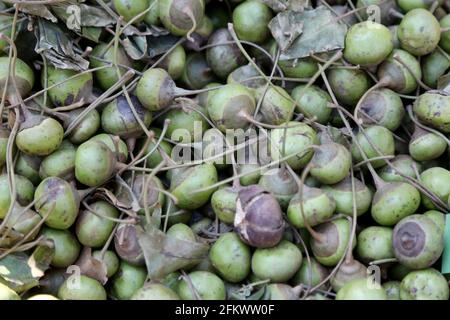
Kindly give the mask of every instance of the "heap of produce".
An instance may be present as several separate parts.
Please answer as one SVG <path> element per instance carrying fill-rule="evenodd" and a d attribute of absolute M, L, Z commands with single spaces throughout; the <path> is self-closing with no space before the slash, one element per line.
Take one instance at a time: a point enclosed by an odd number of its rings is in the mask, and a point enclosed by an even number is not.
<path fill-rule="evenodd" d="M 196 300 L 449 300 L 450 260 L 450 106 L 450 2 L 446 0 L 168 0 L 96 0 L 24 1 L 2 0 L 0 10 L 0 300 L 153 300 L 157 299 Z"/>

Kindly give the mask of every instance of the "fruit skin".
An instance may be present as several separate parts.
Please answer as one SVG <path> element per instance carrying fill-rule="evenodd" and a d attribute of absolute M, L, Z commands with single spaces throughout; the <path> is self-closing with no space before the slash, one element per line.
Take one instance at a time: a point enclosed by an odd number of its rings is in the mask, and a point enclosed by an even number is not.
<path fill-rule="evenodd" d="M 29 127 L 21 129 L 17 135 L 15 142 L 18 149 L 27 154 L 32 155 L 44 156 L 49 154 L 58 149 L 62 141 L 64 133 L 64 129 L 58 121 L 52 118 L 43 118 L 39 123 Z"/>
<path fill-rule="evenodd" d="M 145 281 L 147 277 L 147 273 L 146 268 L 132 265 L 127 262 L 122 260 L 120 263 L 119 269 L 114 276 L 111 281 L 111 292 L 114 297 L 120 300 L 128 300 L 143 286 Z"/>
<path fill-rule="evenodd" d="M 387 79 L 386 87 L 398 93 L 404 94 L 408 94 L 414 91 L 418 85 L 416 79 L 422 79 L 422 74 L 420 64 L 418 60 L 410 53 L 401 49 L 394 49 L 384 62 L 380 65 L 377 71 L 377 74 L 380 80 Z M 401 60 L 403 64 L 399 61 L 397 59 Z M 408 66 L 408 69 L 404 66 Z"/>
<path fill-rule="evenodd" d="M 287 121 L 291 120 L 294 110 L 294 104 L 289 94 L 286 90 L 281 87 L 277 86 L 270 86 L 266 91 L 264 87 L 260 87 L 255 90 L 255 95 L 258 101 L 262 100 L 259 111 L 261 116 L 264 123 L 275 125 L 281 125 Z"/>
<path fill-rule="evenodd" d="M 414 160 L 408 155 L 402 154 L 398 154 L 395 158 L 391 160 L 392 165 L 400 172 L 408 177 L 415 178 L 416 174 L 413 167 L 414 165 L 419 173 L 422 171 L 422 165 Z M 398 173 L 391 167 L 386 165 L 380 169 L 378 173 L 383 180 L 387 182 L 407 182 L 406 178 L 405 178 Z"/>
<path fill-rule="evenodd" d="M 259 185 L 268 191 L 276 198 L 280 205 L 282 209 L 286 210 L 288 207 L 291 200 L 295 195 L 298 191 L 298 186 L 293 176 L 289 172 L 288 170 L 278 169 L 271 169 L 264 173 L 261 177 L 258 183 Z"/>
<path fill-rule="evenodd" d="M 427 10 L 419 8 L 420 9 L 414 9 L 410 11 L 405 15 L 400 23 L 398 31 L 398 35 L 402 48 L 414 55 L 421 56 L 431 53 L 435 49 L 439 42 L 441 33 L 440 25 L 436 18 Z"/>
<path fill-rule="evenodd" d="M 383 126 L 392 131 L 395 131 L 400 125 L 405 115 L 405 110 L 401 98 L 392 90 L 386 88 L 382 88 L 371 92 L 365 97 L 359 109 L 369 116 L 368 118 L 363 114 L 359 117 L 363 120 L 365 124 L 376 124 Z"/>
<path fill-rule="evenodd" d="M 74 173 L 75 157 L 76 149 L 68 140 L 63 140 L 63 141 L 58 149 L 43 159 L 40 166 L 39 171 L 40 178 L 44 179 L 51 176 L 56 176 L 69 181 L 74 178 Z"/>
<path fill-rule="evenodd" d="M 394 254 L 392 243 L 393 229 L 388 227 L 371 226 L 364 229 L 358 234 L 356 252 L 357 250 L 358 255 L 362 261 L 368 263 L 377 260 L 393 258 Z"/>
<path fill-rule="evenodd" d="M 401 300 L 449 300 L 449 287 L 446 278 L 439 272 L 432 268 L 410 272 L 402 281 L 400 287 L 400 296 Z"/>
<path fill-rule="evenodd" d="M 365 129 L 365 134 L 359 131 L 356 137 L 358 143 L 368 159 L 381 156 L 391 155 L 395 155 L 395 148 L 394 139 L 392 133 L 384 127 L 375 125 L 374 126 L 370 126 Z M 353 158 L 357 162 L 365 161 L 364 160 L 356 143 L 353 143 L 351 150 Z M 385 161 L 382 159 L 377 160 L 370 161 L 370 162 L 374 168 L 378 168 L 384 165 Z M 381 155 L 372 147 L 372 143 L 381 151 Z M 367 135 L 370 140 L 370 144 L 366 136 Z"/>
<path fill-rule="evenodd" d="M 79 72 L 67 69 L 59 69 L 52 66 L 47 66 L 47 82 L 46 86 L 48 87 L 59 84 L 48 90 L 48 94 L 54 106 L 66 106 L 81 101 L 83 98 L 85 103 L 89 103 L 92 95 L 93 78 L 92 73 L 87 73 L 79 74 L 78 76 L 74 77 Z M 43 71 L 41 78 L 41 82 L 43 87 L 45 86 L 45 74 Z M 63 81 L 63 83 L 57 84 Z M 72 77 L 74 78 L 67 80 Z"/>
<path fill-rule="evenodd" d="M 20 96 L 24 97 L 30 92 L 34 84 L 35 78 L 33 70 L 21 59 L 15 59 L 15 70 L 13 70 L 15 76 L 17 88 L 19 92 Z M 0 79 L 0 88 L 1 92 L 3 92 L 8 78 L 9 70 L 10 59 L 7 57 L 0 57 L 0 74 L 4 75 L 4 77 Z M 9 85 L 6 91 L 6 96 L 9 100 L 17 95 L 16 91 L 15 86 Z"/>
<path fill-rule="evenodd" d="M 440 229 L 443 233 L 445 230 L 446 217 L 442 212 L 435 210 L 430 210 L 425 212 L 424 211 L 424 216 L 426 216 L 432 220 Z"/>
<path fill-rule="evenodd" d="M 250 248 L 241 240 L 237 234 L 233 232 L 229 232 L 221 235 L 218 239 L 212 246 L 209 253 L 209 257 L 213 266 L 216 268 L 222 278 L 229 282 L 237 283 L 245 279 L 248 275 L 250 271 L 251 261 L 251 255 Z"/>
<path fill-rule="evenodd" d="M 312 239 L 311 244 L 311 248 L 315 258 L 320 263 L 325 266 L 335 266 L 345 253 L 347 245 L 349 241 L 351 229 L 351 224 L 346 218 L 341 218 L 318 225 L 315 229 L 316 231 L 324 236 L 326 240 L 320 241 L 316 239 Z M 352 243 L 354 248 L 357 242 L 356 237 Z"/>
<path fill-rule="evenodd" d="M 225 45 L 218 45 L 207 49 L 206 53 L 206 57 L 208 64 L 217 76 L 224 79 L 233 71 L 238 67 L 244 64 L 246 60 L 240 51 L 238 47 L 234 44 L 227 44 Z M 216 30 L 209 38 L 208 45 L 214 45 L 228 42 L 232 41 L 232 37 L 228 30 L 224 28 Z"/>
<path fill-rule="evenodd" d="M 182 45 L 177 45 L 163 60 L 159 65 L 160 67 L 165 69 L 173 80 L 176 80 L 180 78 L 182 74 L 185 67 L 186 61 L 186 53 Z M 158 0 L 151 0 L 156 1 Z"/>
<path fill-rule="evenodd" d="M 188 8 L 191 12 L 197 26 L 199 26 L 204 15 L 205 6 L 203 0 L 158 0 L 159 15 L 160 19 L 165 28 L 169 30 L 172 35 L 179 36 L 185 36 L 193 26 L 193 21 L 184 10 Z"/>
<path fill-rule="evenodd" d="M 104 43 L 99 43 L 93 50 L 90 55 L 90 67 L 95 68 L 105 66 L 110 62 L 114 62 L 114 46 L 109 46 Z M 117 68 L 113 66 L 96 71 L 94 73 L 96 81 L 103 90 L 106 90 L 116 83 L 119 79 L 118 75 Z M 117 64 L 126 66 L 131 67 L 131 62 L 126 54 L 120 46 L 117 51 Z M 125 73 L 127 69 L 119 66 L 119 71 L 121 76 Z M 107 62 L 96 59 L 93 57 L 97 57 L 107 61 Z"/>
<path fill-rule="evenodd" d="M 215 190 L 215 188 L 211 188 L 208 190 L 193 194 L 192 192 L 197 189 L 215 184 L 218 180 L 217 171 L 214 165 L 206 163 L 199 165 L 190 168 L 181 173 L 174 175 L 171 181 L 170 187 L 170 191 L 178 200 L 177 206 L 183 209 L 187 209 L 191 210 L 196 209 L 204 205 L 209 199 L 212 194 Z"/>
<path fill-rule="evenodd" d="M 416 212 L 421 202 L 421 197 L 419 192 L 415 187 L 408 183 L 400 182 L 392 182 L 384 185 L 376 192 L 373 198 L 371 212 L 372 216 L 377 223 L 381 225 L 388 226 L 394 225 L 403 218 Z"/>
<path fill-rule="evenodd" d="M 269 37 L 270 33 L 268 27 L 268 25 L 273 16 L 271 10 L 264 4 L 258 1 L 251 0 L 247 0 L 235 8 L 233 12 L 232 19 L 235 30 L 240 40 L 250 41 L 256 43 L 262 43 Z"/>
<path fill-rule="evenodd" d="M 2 283 L 0 283 L 0 300 L 21 300 L 20 296 L 14 291 L 4 284 Z"/>
<path fill-rule="evenodd" d="M 440 167 L 432 167 L 422 172 L 420 176 L 420 180 L 426 188 L 427 188 L 432 192 L 440 199 L 446 204 L 450 193 L 450 186 L 448 182 L 450 178 L 450 171 Z M 431 200 L 426 195 L 422 194 L 422 203 L 426 208 L 431 209 L 435 209 L 435 206 Z"/>
<path fill-rule="evenodd" d="M 51 262 L 52 266 L 56 267 L 63 268 L 67 267 L 75 262 L 79 255 L 81 247 L 78 241 L 70 231 L 66 230 L 58 230 L 45 227 L 42 231 L 42 235 L 51 240 L 53 240 L 55 247 L 55 253 L 53 257 Z"/>
<path fill-rule="evenodd" d="M 440 77 L 445 74 L 446 70 L 450 67 L 450 61 L 438 50 L 433 51 L 433 52 L 422 59 L 422 69 L 423 79 L 424 83 L 433 88 L 437 88 L 437 82 Z M 450 21 L 450 14 L 449 16 L 449 23 Z"/>
<path fill-rule="evenodd" d="M 131 300 L 180 300 L 180 298 L 174 291 L 167 287 L 161 284 L 157 283 L 151 283 L 147 284 L 135 292 L 131 298 Z"/>
<path fill-rule="evenodd" d="M 400 300 L 400 282 L 398 281 L 390 281 L 383 283 L 383 285 L 382 286 L 386 292 L 388 301 L 389 300 Z"/>
<path fill-rule="evenodd" d="M 333 67 L 328 70 L 327 74 L 330 85 L 338 101 L 343 104 L 349 106 L 355 106 L 366 91 L 371 87 L 372 83 L 370 78 L 367 73 L 362 70 L 339 68 L 340 67 L 335 68 Z"/>
<path fill-rule="evenodd" d="M 356 65 L 367 66 L 376 65 L 383 61 L 391 52 L 393 48 L 392 40 L 392 36 L 388 28 L 381 24 L 370 21 L 365 21 L 353 25 L 348 31 L 345 40 L 344 58 L 351 63 Z"/>
<path fill-rule="evenodd" d="M 413 111 L 421 121 L 441 131 L 446 133 L 450 133 L 450 96 L 442 95 L 438 93 L 432 92 L 426 92 L 418 97 L 413 105 Z"/>
<path fill-rule="evenodd" d="M 218 129 L 225 133 L 227 129 L 233 129 L 246 128 L 249 123 L 247 119 L 237 116 L 241 112 L 245 112 L 249 115 L 253 115 L 256 107 L 255 99 L 251 91 L 243 85 L 235 83 L 231 83 L 221 88 L 216 91 L 212 99 L 209 100 L 207 106 L 206 106 L 210 119 L 214 122 Z"/>
<path fill-rule="evenodd" d="M 58 297 L 62 300 L 106 300 L 107 298 L 106 292 L 102 285 L 96 280 L 86 276 L 80 274 L 79 279 L 79 287 L 77 287 L 76 283 L 72 283 L 72 279 L 68 278 L 60 287 L 58 293 Z"/>
<path fill-rule="evenodd" d="M 80 198 L 77 190 L 75 190 L 73 186 L 63 179 L 56 177 L 50 177 L 43 180 L 36 189 L 34 196 L 36 210 L 42 218 L 48 216 L 45 222 L 46 225 L 52 228 L 61 230 L 68 229 L 75 221 L 78 213 L 80 202 Z"/>
<path fill-rule="evenodd" d="M 387 300 L 387 295 L 385 291 L 381 286 L 377 287 L 369 287 L 370 279 L 356 279 L 345 284 L 339 291 L 336 296 L 336 300 Z M 373 284 L 375 286 L 377 285 Z"/>
<path fill-rule="evenodd" d="M 16 200 L 19 204 L 23 206 L 27 206 L 33 199 L 35 189 L 32 183 L 26 178 L 20 175 L 15 174 L 15 178 L 16 188 Z M 7 174 L 2 174 L 0 177 L 0 219 L 4 219 L 9 209 L 11 203 L 9 179 Z"/>
<path fill-rule="evenodd" d="M 134 108 L 136 113 L 145 127 L 147 127 L 151 124 L 152 118 L 152 114 L 142 106 L 137 98 L 133 95 L 129 95 L 132 106 L 129 103 L 127 99 L 123 94 L 106 105 L 103 110 L 101 116 L 101 124 L 104 131 L 111 134 L 117 135 L 124 139 L 125 139 L 142 135 L 143 130 L 135 116 L 132 108 Z"/>
<path fill-rule="evenodd" d="M 352 183 L 350 178 L 347 178 L 337 184 L 330 186 L 324 186 L 321 188 L 334 199 L 336 203 L 336 211 L 347 215 L 352 217 L 353 211 L 353 202 Z M 372 201 L 373 193 L 370 189 L 359 180 L 354 178 L 354 182 L 356 191 L 356 207 L 357 215 L 359 216 L 367 212 L 370 207 Z"/>
<path fill-rule="evenodd" d="M 153 68 L 145 71 L 138 82 L 135 92 L 137 97 L 143 106 L 150 111 L 158 111 L 167 107 L 171 104 L 174 97 L 176 87 L 175 83 L 168 73 L 168 72 L 161 68 Z"/>
<path fill-rule="evenodd" d="M 287 217 L 291 224 L 298 228 L 305 228 L 305 219 L 311 227 L 324 222 L 332 216 L 335 210 L 336 206 L 334 199 L 332 198 L 320 189 L 316 188 L 310 188 L 306 189 L 304 188 L 301 199 L 299 193 L 295 194 L 289 204 L 287 211 Z M 303 215 L 302 212 L 302 207 L 303 209 Z"/>
<path fill-rule="evenodd" d="M 193 286 L 202 300 L 225 300 L 226 296 L 226 291 L 224 282 L 216 275 L 210 272 L 204 271 L 195 271 L 188 274 L 188 276 Z M 189 286 L 187 280 L 183 279 L 178 284 L 177 292 L 181 299 L 186 300 L 195 300 L 196 298 Z"/>
<path fill-rule="evenodd" d="M 195 53 L 191 53 L 187 56 L 185 66 L 180 80 L 185 84 L 187 88 L 192 89 L 200 89 L 204 87 L 210 83 L 217 81 L 217 79 L 207 62 L 205 55 L 196 51 Z"/>
<path fill-rule="evenodd" d="M 439 47 L 440 45 L 448 54 L 450 51 L 450 31 L 446 31 L 446 32 L 441 33 L 441 38 L 439 43 Z M 446 14 L 440 21 L 440 24 L 441 28 L 446 28 L 450 27 L 450 14 Z"/>
<path fill-rule="evenodd" d="M 415 132 L 411 138 L 409 145 L 409 153 L 415 160 L 420 161 L 427 161 L 435 159 L 441 156 L 445 152 L 447 148 L 447 144 L 445 139 L 434 133 L 427 131 L 423 130 L 419 130 L 418 134 Z"/>
<path fill-rule="evenodd" d="M 112 152 L 104 142 L 88 140 L 78 147 L 75 157 L 75 176 L 77 180 L 85 185 L 92 187 L 100 185 L 106 182 L 112 175 L 116 169 L 116 158 Z"/>
<path fill-rule="evenodd" d="M 297 272 L 301 265 L 303 259 L 301 251 L 292 243 L 283 239 L 277 246 L 270 248 L 258 248 L 253 254 L 251 264 L 252 271 L 258 278 L 265 279 L 270 279 L 271 282 L 284 282 L 288 280 Z"/>
<path fill-rule="evenodd" d="M 328 269 L 321 265 L 317 260 L 310 256 L 311 264 L 311 269 L 309 266 L 308 259 L 304 258 L 301 265 L 299 269 L 296 273 L 291 280 L 292 284 L 296 285 L 303 284 L 310 287 L 314 287 L 317 285 L 327 277 L 329 273 Z M 310 277 L 311 274 L 311 279 Z"/>
<path fill-rule="evenodd" d="M 105 255 L 102 259 L 102 254 L 101 250 L 97 250 L 99 251 L 94 251 L 92 252 L 92 256 L 96 259 L 105 263 L 107 270 L 107 277 L 110 278 L 119 270 L 119 263 L 120 263 L 119 259 L 114 251 L 110 250 L 105 251 Z"/>
<path fill-rule="evenodd" d="M 108 239 L 116 223 L 106 218 L 103 218 L 94 214 L 88 208 L 78 216 L 76 227 L 76 234 L 79 240 L 83 245 L 96 248 L 104 245 Z M 107 202 L 105 201 L 98 201 L 89 205 L 92 210 L 102 216 L 114 218 L 118 218 L 119 214 L 118 210 Z"/>
<path fill-rule="evenodd" d="M 444 248 L 444 240 L 442 230 L 428 217 L 423 215 L 415 214 L 402 219 L 395 227 L 393 233 L 393 246 L 395 256 L 400 263 L 405 266 L 412 269 L 423 269 L 432 266 L 440 257 Z"/>
<path fill-rule="evenodd" d="M 270 153 L 273 160 L 278 160 L 286 156 L 295 155 L 287 159 L 286 162 L 295 170 L 297 170 L 307 165 L 307 164 L 311 159 L 313 155 L 313 150 L 308 147 L 319 143 L 316 132 L 310 126 L 301 122 L 291 121 L 286 123 L 288 129 L 283 129 L 282 127 L 272 130 L 270 134 Z M 283 143 L 286 146 L 283 148 Z"/>
<path fill-rule="evenodd" d="M 312 85 L 308 87 L 305 85 L 301 85 L 294 88 L 292 92 L 292 98 L 296 100 L 297 104 L 295 107 L 297 112 L 300 112 L 304 114 L 309 118 L 315 117 L 317 122 L 323 124 L 327 123 L 330 117 L 332 110 L 328 105 L 331 101 L 331 98 L 329 94 L 315 85 Z"/>
<path fill-rule="evenodd" d="M 235 217 L 236 209 L 236 205 L 238 190 L 234 188 L 229 187 L 219 189 L 212 194 L 211 201 L 211 205 L 214 212 L 219 220 L 228 224 L 233 224 Z"/>
<path fill-rule="evenodd" d="M 133 20 L 133 24 L 137 24 L 146 18 L 144 14 L 138 19 L 132 19 L 138 15 L 144 11 L 148 8 L 150 4 L 150 0 L 113 0 L 114 9 L 116 10 L 119 15 L 123 17 L 126 22 Z"/>
<path fill-rule="evenodd" d="M 311 161 L 312 166 L 311 169 L 311 175 L 323 184 L 335 184 L 343 180 L 347 176 L 350 171 L 350 168 L 352 164 L 352 157 L 350 152 L 344 145 L 332 142 L 323 144 L 317 148 Z"/>

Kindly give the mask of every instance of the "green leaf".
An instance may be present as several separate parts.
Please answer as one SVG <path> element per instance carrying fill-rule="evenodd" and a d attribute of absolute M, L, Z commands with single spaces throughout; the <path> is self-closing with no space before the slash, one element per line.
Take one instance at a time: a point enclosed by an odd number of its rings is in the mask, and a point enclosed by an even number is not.
<path fill-rule="evenodd" d="M 290 46 L 286 50 L 281 52 L 280 60 L 288 60 L 306 57 L 312 54 L 326 52 L 344 48 L 344 41 L 347 30 L 347 26 L 341 23 L 330 10 L 323 6 L 310 10 L 306 10 L 302 12 L 286 11 L 280 13 L 269 22 L 269 27 L 275 39 L 280 47 L 286 46 L 287 38 L 291 38 L 297 34 L 300 25 L 302 26 L 301 35 L 297 36 Z M 287 21 L 291 24 L 291 28 L 278 21 Z"/>
<path fill-rule="evenodd" d="M 153 280 L 162 278 L 170 273 L 183 268 L 194 262 L 200 262 L 208 253 L 209 246 L 203 243 L 197 242 L 193 242 L 179 239 L 172 236 L 168 236 L 163 232 L 152 226 L 148 225 L 145 230 L 139 226 L 136 227 L 138 240 L 144 255 L 149 277 Z"/>
<path fill-rule="evenodd" d="M 48 269 L 54 253 L 54 249 L 49 246 L 38 246 L 30 257 L 22 252 L 8 254 L 6 257 L 0 260 L 0 273 L 1 281 L 17 292 L 22 292 L 38 285 L 39 285 L 39 279 L 44 275 L 44 271 Z"/>
<path fill-rule="evenodd" d="M 73 47 L 74 46 L 73 42 L 57 24 L 50 23 L 40 18 L 38 20 L 37 26 L 35 26 L 35 35 L 37 39 L 35 50 L 38 53 L 42 53 L 48 60 L 52 64 L 56 67 L 62 69 L 69 69 L 81 71 L 88 70 L 89 62 L 74 52 Z"/>

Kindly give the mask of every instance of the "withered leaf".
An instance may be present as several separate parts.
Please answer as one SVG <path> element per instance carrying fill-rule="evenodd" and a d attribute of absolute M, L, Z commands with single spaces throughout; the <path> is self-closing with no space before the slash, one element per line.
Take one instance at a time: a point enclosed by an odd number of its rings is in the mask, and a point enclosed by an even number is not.
<path fill-rule="evenodd" d="M 448 94 L 450 94 L 450 73 L 447 73 L 438 78 L 437 84 L 437 88 L 438 90 L 446 92 Z"/>
<path fill-rule="evenodd" d="M 56 23 L 58 20 L 52 13 L 44 4 L 40 4 L 24 3 L 19 7 L 21 12 L 40 17 L 44 18 L 51 21 L 51 22 Z"/>
<path fill-rule="evenodd" d="M 90 5 L 73 3 L 61 2 L 63 3 L 58 3 L 51 6 L 53 11 L 60 19 L 66 23 L 68 29 L 73 30 L 79 30 L 83 27 L 101 27 L 112 26 L 116 20 L 112 17 L 104 10 L 102 8 Z"/>
<path fill-rule="evenodd" d="M 262 2 L 277 12 L 280 12 L 288 10 L 301 11 L 303 11 L 305 7 L 307 7 L 310 5 L 308 0 L 261 0 L 261 2 Z"/>
<path fill-rule="evenodd" d="M 272 34 L 277 41 L 278 45 L 282 51 L 286 51 L 293 43 L 302 32 L 303 28 L 303 21 L 297 19 L 298 15 L 293 11 L 287 11 L 278 14 L 275 18 L 270 21 L 269 27 L 272 32 Z"/>
<path fill-rule="evenodd" d="M 42 53 L 48 60 L 54 66 L 61 69 L 70 69 L 80 71 L 87 70 L 89 63 L 86 59 L 82 58 L 81 55 L 75 53 L 73 49 L 73 42 L 58 25 L 48 22 L 40 18 L 38 20 L 37 26 L 35 26 L 35 35 L 37 39 L 35 50 L 38 53 Z"/>
<path fill-rule="evenodd" d="M 51 245 L 41 245 L 36 248 L 31 256 L 27 255 L 26 253 L 20 252 L 8 254 L 6 257 L 0 260 L 0 281 L 6 283 L 9 287 L 18 292 L 22 292 L 38 285 L 39 285 L 39 280 L 44 274 L 44 273 L 49 267 L 55 251 Z"/>
<path fill-rule="evenodd" d="M 330 10 L 323 6 L 312 9 L 308 9 L 302 12 L 287 11 L 280 13 L 270 22 L 269 27 L 280 48 L 287 42 L 283 35 L 286 30 L 282 30 L 280 24 L 276 22 L 280 15 L 291 15 L 290 19 L 295 22 L 290 30 L 291 34 L 295 33 L 295 28 L 298 28 L 299 24 L 302 23 L 302 32 L 285 51 L 281 51 L 280 60 L 287 60 L 306 57 L 312 54 L 317 53 L 327 52 L 338 49 L 343 49 L 345 37 L 347 30 L 347 26 L 339 21 Z"/>
<path fill-rule="evenodd" d="M 182 240 L 169 235 L 150 225 L 144 229 L 138 225 L 136 228 L 138 240 L 144 255 L 149 277 L 153 280 L 160 279 L 172 272 L 183 268 L 195 261 L 200 262 L 207 254 L 209 247 L 207 244 Z"/>
<path fill-rule="evenodd" d="M 104 262 L 97 259 L 92 256 L 92 248 L 88 247 L 84 247 L 78 259 L 75 264 L 80 267 L 81 274 L 85 275 L 97 280 L 103 284 L 104 284 L 108 281 L 107 274 L 107 267 Z"/>
<path fill-rule="evenodd" d="M 99 42 L 102 31 L 102 28 L 96 27 L 82 27 L 81 36 L 92 41 L 97 43 Z"/>

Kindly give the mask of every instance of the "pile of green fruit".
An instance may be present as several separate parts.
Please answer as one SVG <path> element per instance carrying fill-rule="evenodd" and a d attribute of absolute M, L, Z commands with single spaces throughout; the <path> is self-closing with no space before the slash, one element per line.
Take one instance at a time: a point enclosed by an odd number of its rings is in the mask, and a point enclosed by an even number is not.
<path fill-rule="evenodd" d="M 450 1 L 410 0 L 196 0 L 102 0 L 42 2 L 0 0 L 0 300 L 210 299 L 221 300 L 388 300 L 449 300 L 450 230 L 445 218 L 450 206 Z"/>

